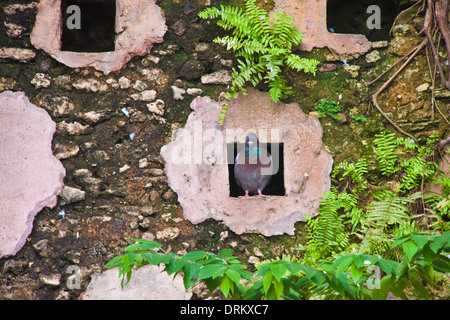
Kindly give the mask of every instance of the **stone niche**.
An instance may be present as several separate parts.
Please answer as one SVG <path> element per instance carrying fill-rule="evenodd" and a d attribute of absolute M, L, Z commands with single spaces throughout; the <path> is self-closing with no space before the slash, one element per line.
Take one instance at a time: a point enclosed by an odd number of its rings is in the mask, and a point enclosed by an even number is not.
<path fill-rule="evenodd" d="M 364 35 L 358 34 L 342 34 L 330 32 L 327 27 L 327 0 L 275 0 L 275 5 L 272 14 L 278 11 L 281 11 L 294 16 L 294 24 L 306 38 L 302 43 L 300 49 L 306 51 L 310 51 L 314 48 L 320 48 L 327 47 L 339 54 L 346 54 L 365 53 L 371 49 L 371 43 Z"/>
<path fill-rule="evenodd" d="M 160 7 L 155 4 L 156 0 L 40 0 L 35 25 L 31 34 L 31 42 L 36 49 L 42 49 L 58 61 L 72 68 L 85 67 L 92 67 L 106 74 L 119 70 L 133 57 L 137 55 L 144 55 L 149 53 L 154 43 L 161 43 L 167 28 L 164 15 Z M 76 5 L 80 10 L 81 23 L 80 29 L 72 28 L 67 28 L 68 19 L 73 22 L 70 18 L 74 11 L 67 12 L 67 8 L 72 5 Z M 111 42 L 99 46 L 100 42 L 107 42 L 108 35 Z"/>
<path fill-rule="evenodd" d="M 186 218 L 195 224 L 210 218 L 222 221 L 235 233 L 256 232 L 268 236 L 294 233 L 295 223 L 317 213 L 321 197 L 330 187 L 330 175 L 333 159 L 324 149 L 322 141 L 322 128 L 317 118 L 305 114 L 297 104 L 284 104 L 271 101 L 269 95 L 252 89 L 247 89 L 247 95 L 241 94 L 232 101 L 223 126 L 219 127 L 217 121 L 222 103 L 216 102 L 207 97 L 198 97 L 191 104 L 192 111 L 184 128 L 176 130 L 172 136 L 172 141 L 161 149 L 169 186 L 176 192 Z M 270 181 L 278 185 L 271 191 L 270 183 L 264 191 L 268 196 L 264 198 L 257 197 L 241 198 L 234 195 L 231 176 L 233 166 L 231 162 L 240 146 L 245 140 L 245 136 L 251 132 L 257 133 L 260 143 L 271 146 L 271 154 L 282 173 L 282 177 Z"/>

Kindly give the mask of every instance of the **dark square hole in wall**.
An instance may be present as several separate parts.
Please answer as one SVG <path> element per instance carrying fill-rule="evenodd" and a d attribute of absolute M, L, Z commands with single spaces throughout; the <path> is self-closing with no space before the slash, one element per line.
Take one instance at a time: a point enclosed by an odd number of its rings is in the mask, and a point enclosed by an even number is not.
<path fill-rule="evenodd" d="M 271 179 L 269 183 L 263 191 L 262 194 L 270 196 L 285 196 L 284 175 L 284 143 L 260 143 L 261 147 L 265 147 L 272 156 L 273 166 L 278 169 Z M 245 194 L 244 190 L 237 185 L 234 174 L 234 164 L 236 155 L 244 148 L 244 143 L 227 143 L 227 155 L 228 171 L 230 190 L 230 197 L 244 196 Z"/>
<path fill-rule="evenodd" d="M 61 51 L 86 52 L 106 52 L 115 50 L 115 27 L 116 5 L 115 0 L 62 0 L 61 5 L 63 19 L 62 24 Z M 73 6 L 67 13 L 67 8 L 72 5 L 79 7 L 79 16 L 78 9 L 72 11 Z"/>
<path fill-rule="evenodd" d="M 350 34 L 362 34 L 366 36 L 369 41 L 373 41 L 390 40 L 389 32 L 397 15 L 411 4 L 401 0 L 327 0 L 327 28 L 332 32 Z M 372 10 L 367 14 L 367 10 L 370 5 L 377 5 L 380 9 L 380 28 L 368 28 L 367 21 L 373 14 Z"/>

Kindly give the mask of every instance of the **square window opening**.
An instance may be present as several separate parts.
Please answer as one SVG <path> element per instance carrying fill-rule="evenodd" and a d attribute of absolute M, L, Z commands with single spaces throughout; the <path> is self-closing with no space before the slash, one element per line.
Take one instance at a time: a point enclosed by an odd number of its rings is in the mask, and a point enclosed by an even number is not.
<path fill-rule="evenodd" d="M 107 52 L 115 50 L 115 28 L 116 6 L 115 0 L 62 0 L 61 5 L 62 19 L 61 51 L 84 52 Z M 72 9 L 67 12 L 67 7 L 74 5 L 75 10 Z"/>
<path fill-rule="evenodd" d="M 374 41 L 389 40 L 390 36 L 389 32 L 398 14 L 412 4 L 399 0 L 361 0 L 357 1 L 351 0 L 327 0 L 327 27 L 330 32 L 349 34 L 362 34 L 366 36 L 369 41 Z M 380 11 L 379 17 L 372 15 L 376 13 L 370 10 L 368 14 L 367 12 L 370 5 L 375 5 L 379 7 Z M 379 19 L 379 27 L 372 24 L 377 21 L 372 19 Z"/>
<path fill-rule="evenodd" d="M 265 188 L 262 193 L 268 196 L 285 196 L 284 175 L 284 143 L 260 143 L 260 146 L 266 148 L 268 152 L 272 155 L 272 160 L 274 167 L 278 169 L 271 179 L 269 183 Z M 244 190 L 237 184 L 234 173 L 234 164 L 236 155 L 244 148 L 244 143 L 227 143 L 227 152 L 228 174 L 230 188 L 229 193 L 230 197 L 236 198 L 240 196 L 244 196 L 245 194 Z"/>

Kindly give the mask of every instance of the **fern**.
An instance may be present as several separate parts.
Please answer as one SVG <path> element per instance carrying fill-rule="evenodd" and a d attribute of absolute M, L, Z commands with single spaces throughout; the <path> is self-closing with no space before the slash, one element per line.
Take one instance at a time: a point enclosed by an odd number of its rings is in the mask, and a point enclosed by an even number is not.
<path fill-rule="evenodd" d="M 341 181 L 348 177 L 349 177 L 351 181 L 355 184 L 354 191 L 359 192 L 368 189 L 368 183 L 365 177 L 368 172 L 368 163 L 365 158 L 361 158 L 355 163 L 349 163 L 346 161 L 341 162 L 340 164 L 335 167 L 333 173 L 333 177 L 336 177 L 340 172 L 341 170 L 345 171 L 340 179 Z"/>
<path fill-rule="evenodd" d="M 427 139 L 426 144 L 420 147 L 418 151 L 417 156 L 409 160 L 404 161 L 401 166 L 405 172 L 402 178 L 402 182 L 400 187 L 400 191 L 408 191 L 420 186 L 424 181 L 431 179 L 435 179 L 438 172 L 438 165 L 432 160 L 434 152 L 432 146 L 438 141 L 437 136 L 433 135 Z"/>
<path fill-rule="evenodd" d="M 307 220 L 308 230 L 309 246 L 314 250 L 318 251 L 325 255 L 335 251 L 341 250 L 349 245 L 348 233 L 344 230 L 344 215 L 339 215 L 338 210 L 342 209 L 346 212 L 350 211 L 356 206 L 357 200 L 356 196 L 345 193 L 347 192 L 338 193 L 336 189 L 332 188 L 329 192 L 325 193 L 320 205 L 317 218 Z"/>
<path fill-rule="evenodd" d="M 221 18 L 217 22 L 218 26 L 231 31 L 231 35 L 216 38 L 214 42 L 224 46 L 229 50 L 233 50 L 238 58 L 238 68 L 232 71 L 233 80 L 229 91 L 226 95 L 227 103 L 223 105 L 219 119 L 219 124 L 222 125 L 229 106 L 229 101 L 245 90 L 247 83 L 251 83 L 254 87 L 263 81 L 269 85 L 269 95 L 274 102 L 278 102 L 286 95 L 293 93 L 283 74 L 284 69 L 291 69 L 315 74 L 319 61 L 312 59 L 306 59 L 292 53 L 293 48 L 300 45 L 304 37 L 293 24 L 293 17 L 282 12 L 277 12 L 274 18 L 270 20 L 268 12 L 256 5 L 256 0 L 248 0 L 245 4 L 245 11 L 241 8 L 220 5 L 220 8 L 207 8 L 198 14 L 201 19 L 210 19 Z"/>
<path fill-rule="evenodd" d="M 433 230 L 439 230 L 446 231 L 450 230 L 450 224 L 448 221 L 450 217 L 450 199 L 448 194 L 442 195 L 433 193 L 429 194 L 423 195 L 424 206 L 425 205 L 427 227 Z"/>
<path fill-rule="evenodd" d="M 381 172 L 384 176 L 389 176 L 394 173 L 398 172 L 399 168 L 397 165 L 398 155 L 395 150 L 399 145 L 405 145 L 404 139 L 397 137 L 395 133 L 386 130 L 374 136 L 377 138 L 374 141 L 375 149 Z"/>
<path fill-rule="evenodd" d="M 398 226 L 402 228 L 410 223 L 410 208 L 407 206 L 415 201 L 408 197 L 399 197 L 392 192 L 387 190 L 381 190 L 373 196 L 377 199 L 371 202 L 367 207 L 366 217 L 362 222 L 361 234 L 358 235 L 362 240 L 360 247 L 360 251 L 364 253 L 379 253 L 384 252 L 390 249 L 390 245 L 393 234 L 389 232 L 391 227 Z"/>
<path fill-rule="evenodd" d="M 334 101 L 328 101 L 327 100 L 320 102 L 315 108 L 318 112 L 319 117 L 321 117 L 327 115 L 338 121 L 342 119 L 335 113 L 339 113 L 341 111 L 341 107 Z"/>
<path fill-rule="evenodd" d="M 415 157 L 409 161 L 404 161 L 401 167 L 405 169 L 405 174 L 402 178 L 402 182 L 400 186 L 400 191 L 408 191 L 420 186 L 422 180 L 426 180 L 436 174 L 436 165 L 434 162 L 430 162 L 425 159 L 421 157 Z"/>

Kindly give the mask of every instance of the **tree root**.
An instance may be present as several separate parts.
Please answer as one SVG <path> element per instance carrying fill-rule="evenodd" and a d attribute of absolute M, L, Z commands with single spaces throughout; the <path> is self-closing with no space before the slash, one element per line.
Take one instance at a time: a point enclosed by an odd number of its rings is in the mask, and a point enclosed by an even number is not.
<path fill-rule="evenodd" d="M 416 138 L 403 130 L 392 120 L 384 113 L 378 102 L 377 98 L 402 71 L 417 54 L 427 45 L 430 47 L 434 63 L 434 73 L 432 73 L 430 64 L 427 58 L 431 79 L 432 77 L 432 95 L 431 99 L 432 105 L 432 115 L 434 118 L 434 107 L 448 124 L 450 124 L 444 115 L 438 107 L 434 97 L 435 83 L 435 75 L 438 71 L 442 86 L 450 91 L 450 72 L 446 80 L 443 68 L 439 60 L 438 52 L 435 47 L 432 35 L 434 29 L 438 29 L 446 45 L 447 53 L 448 58 L 450 54 L 450 29 L 448 25 L 448 19 L 450 0 L 420 0 L 411 7 L 406 10 L 408 10 L 422 2 L 422 8 L 426 7 L 425 19 L 422 31 L 425 35 L 424 40 L 410 52 L 396 62 L 375 79 L 368 83 L 363 82 L 367 86 L 369 86 L 377 81 L 401 61 L 405 61 L 400 67 L 372 96 L 372 101 L 374 105 L 383 117 L 399 132 L 407 136 L 417 142 Z"/>

